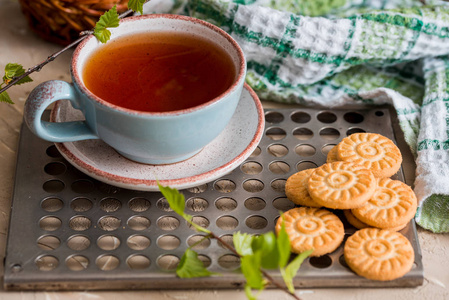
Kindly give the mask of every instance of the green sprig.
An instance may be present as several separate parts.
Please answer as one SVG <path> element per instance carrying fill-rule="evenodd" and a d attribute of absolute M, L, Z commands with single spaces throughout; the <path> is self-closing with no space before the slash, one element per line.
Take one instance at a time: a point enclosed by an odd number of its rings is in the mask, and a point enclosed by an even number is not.
<path fill-rule="evenodd" d="M 107 29 L 117 27 L 119 26 L 119 17 L 116 6 L 115 6 L 101 16 L 94 29 L 94 33 L 93 33 L 101 43 L 105 43 L 109 40 L 111 36 L 111 32 Z"/>
<path fill-rule="evenodd" d="M 128 3 L 128 8 L 134 10 L 132 11 L 138 12 L 143 15 L 143 5 L 144 5 L 146 1 L 144 0 L 130 0 Z"/>
<path fill-rule="evenodd" d="M 25 70 L 22 65 L 15 63 L 8 63 L 5 67 L 5 73 L 2 79 L 3 81 L 0 85 L 0 89 L 3 85 L 7 85 L 11 82 L 16 78 L 25 74 Z M 10 104 L 14 104 L 14 103 L 7 92 L 4 92 L 0 93 L 0 102 L 5 102 Z M 32 82 L 33 81 L 29 76 L 25 76 L 25 77 L 18 81 L 19 82 L 14 83 L 14 85 L 20 85 L 28 82 Z"/>

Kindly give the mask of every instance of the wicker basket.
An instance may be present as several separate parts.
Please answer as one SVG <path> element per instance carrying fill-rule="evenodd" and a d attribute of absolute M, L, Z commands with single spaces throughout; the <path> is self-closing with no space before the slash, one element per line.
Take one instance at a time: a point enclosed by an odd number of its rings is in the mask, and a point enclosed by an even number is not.
<path fill-rule="evenodd" d="M 19 0 L 23 13 L 28 20 L 30 28 L 45 40 L 64 45 L 66 45 L 78 38 L 81 31 L 92 29 L 102 14 L 116 5 L 119 13 L 126 11 L 128 0 Z"/>

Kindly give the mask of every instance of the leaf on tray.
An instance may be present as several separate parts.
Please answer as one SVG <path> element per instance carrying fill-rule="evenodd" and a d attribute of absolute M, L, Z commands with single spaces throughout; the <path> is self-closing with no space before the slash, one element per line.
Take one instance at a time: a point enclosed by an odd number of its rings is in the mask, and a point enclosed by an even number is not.
<path fill-rule="evenodd" d="M 194 251 L 188 248 L 183 255 L 177 268 L 176 273 L 178 277 L 183 278 L 206 277 L 214 274 L 205 268 L 204 263 L 198 258 L 198 254 Z"/>

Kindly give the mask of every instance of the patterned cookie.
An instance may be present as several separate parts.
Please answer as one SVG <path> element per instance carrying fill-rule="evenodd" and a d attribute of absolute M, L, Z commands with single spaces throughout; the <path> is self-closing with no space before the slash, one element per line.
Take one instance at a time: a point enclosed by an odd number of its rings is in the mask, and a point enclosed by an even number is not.
<path fill-rule="evenodd" d="M 408 239 L 398 232 L 373 228 L 366 228 L 358 231 L 348 238 L 344 247 L 344 253 L 345 261 L 352 270 L 359 275 L 369 279 L 382 281 L 393 280 L 403 276 L 412 268 L 414 261 L 414 251 L 412 246 Z"/>
<path fill-rule="evenodd" d="M 315 249 L 310 256 L 321 256 L 333 252 L 342 243 L 344 236 L 344 228 L 343 224 L 339 218 L 328 210 L 324 209 L 305 207 L 299 207 L 286 211 L 283 215 L 284 224 L 290 240 L 292 252 L 296 253 L 300 253 L 310 249 Z M 276 233 L 280 232 L 282 221 L 281 216 L 276 223 Z"/>
<path fill-rule="evenodd" d="M 325 164 L 315 170 L 308 182 L 308 191 L 313 200 L 325 207 L 335 209 L 347 209 L 356 208 L 364 205 L 372 196 L 376 188 L 377 184 L 372 172 L 358 165 L 342 162 L 335 162 Z"/>
<path fill-rule="evenodd" d="M 417 199 L 412 189 L 407 185 L 400 181 L 387 178 L 378 179 L 378 186 L 370 200 L 363 206 L 352 210 L 352 212 L 357 219 L 371 226 L 381 228 L 389 228 L 403 225 L 409 222 L 415 215 L 417 208 Z"/>
<path fill-rule="evenodd" d="M 314 201 L 310 196 L 307 189 L 307 184 L 308 180 L 315 169 L 307 169 L 294 174 L 288 178 L 285 187 L 285 191 L 287 198 L 293 202 L 298 205 L 313 207 L 323 207 Z"/>
<path fill-rule="evenodd" d="M 366 228 L 373 227 L 361 221 L 355 217 L 351 210 L 343 210 L 344 215 L 349 224 L 350 224 L 356 228 L 357 229 L 361 229 Z M 386 229 L 394 231 L 399 231 L 403 229 L 407 226 L 408 223 L 407 223 L 391 228 L 384 228 Z"/>
<path fill-rule="evenodd" d="M 390 177 L 398 171 L 402 162 L 402 156 L 398 147 L 389 139 L 381 135 L 372 133 L 355 133 L 343 139 L 337 146 L 337 152 L 338 160 L 348 162 L 352 162 L 363 166 L 372 171 L 375 177 L 379 178 Z"/>
<path fill-rule="evenodd" d="M 338 161 L 338 156 L 337 154 L 338 150 L 337 146 L 335 146 L 328 152 L 327 156 L 326 163 L 329 163 Z"/>

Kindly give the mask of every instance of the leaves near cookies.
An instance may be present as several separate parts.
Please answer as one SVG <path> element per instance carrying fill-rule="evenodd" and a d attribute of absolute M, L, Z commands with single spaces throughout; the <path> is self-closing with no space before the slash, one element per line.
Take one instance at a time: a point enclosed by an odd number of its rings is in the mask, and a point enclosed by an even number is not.
<path fill-rule="evenodd" d="M 2 83 L 0 83 L 0 88 L 2 88 L 4 84 L 5 85 L 9 84 L 11 82 L 16 78 L 24 74 L 25 70 L 22 65 L 15 63 L 10 63 L 6 65 L 5 69 L 5 73 L 2 79 Z M 10 104 L 14 104 L 14 103 L 10 97 L 7 92 L 4 92 L 0 94 L 0 102 L 5 102 Z M 23 84 L 29 82 L 33 81 L 32 80 L 29 76 L 26 76 L 20 80 L 13 85 L 18 85 Z"/>

